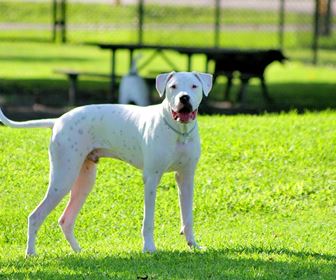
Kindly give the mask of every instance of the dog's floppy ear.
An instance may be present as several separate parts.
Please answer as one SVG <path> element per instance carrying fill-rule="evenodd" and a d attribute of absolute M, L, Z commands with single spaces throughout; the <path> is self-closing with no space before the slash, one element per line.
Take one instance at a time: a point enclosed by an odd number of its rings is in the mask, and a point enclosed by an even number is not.
<path fill-rule="evenodd" d="M 165 90 L 167 82 L 168 82 L 175 72 L 173 70 L 173 72 L 161 74 L 156 77 L 156 88 L 161 98 L 162 97 L 163 97 L 165 93 Z"/>
<path fill-rule="evenodd" d="M 198 78 L 202 85 L 204 95 L 207 97 L 212 87 L 212 75 L 210 74 L 205 73 L 193 72 L 197 78 Z"/>

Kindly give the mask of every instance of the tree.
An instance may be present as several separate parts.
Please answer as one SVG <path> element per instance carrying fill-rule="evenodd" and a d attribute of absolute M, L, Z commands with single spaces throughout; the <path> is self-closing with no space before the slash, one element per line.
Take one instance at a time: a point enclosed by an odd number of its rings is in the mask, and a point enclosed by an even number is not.
<path fill-rule="evenodd" d="M 318 6 L 319 22 L 319 26 L 320 34 L 324 36 L 330 36 L 332 31 L 332 1 L 334 0 L 315 0 L 318 1 Z"/>

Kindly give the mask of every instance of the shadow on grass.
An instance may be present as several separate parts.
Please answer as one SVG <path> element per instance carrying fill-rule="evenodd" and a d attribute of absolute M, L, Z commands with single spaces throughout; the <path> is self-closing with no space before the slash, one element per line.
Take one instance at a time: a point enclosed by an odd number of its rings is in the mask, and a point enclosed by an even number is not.
<path fill-rule="evenodd" d="M 13 106 L 18 105 L 32 105 L 37 102 L 45 105 L 59 107 L 67 105 L 68 99 L 68 94 L 69 82 L 65 76 L 54 74 L 60 79 L 36 79 L 18 80 L 0 79 L 0 96 L 4 105 L 9 105 Z M 109 88 L 109 82 L 106 80 L 91 80 L 89 81 L 80 79 L 78 83 L 77 105 L 100 102 L 104 102 L 106 96 Z"/>
<path fill-rule="evenodd" d="M 214 113 L 251 113 L 278 112 L 296 110 L 299 112 L 310 111 L 319 111 L 329 109 L 336 109 L 336 98 L 335 83 L 322 83 L 314 82 L 310 83 L 268 83 L 269 94 L 274 101 L 268 104 L 263 98 L 259 84 L 253 84 L 248 86 L 244 102 L 240 104 L 235 104 L 238 88 L 236 84 L 232 89 L 230 98 L 231 104 L 229 108 L 217 108 L 209 106 L 204 106 L 200 108 L 201 112 L 209 114 Z M 63 107 L 67 106 L 68 98 L 68 90 L 69 84 L 66 78 L 58 75 L 59 79 L 48 79 L 10 80 L 0 79 L 0 102 L 5 106 L 32 106 L 37 103 L 49 106 L 59 107 Z M 101 80 L 89 80 L 80 78 L 78 82 L 78 90 L 76 106 L 99 103 L 107 103 L 107 97 L 110 85 L 109 81 L 105 79 Z M 225 83 L 220 83 L 215 85 L 213 90 L 207 99 L 203 104 L 212 103 L 219 103 L 224 101 L 224 95 Z M 155 103 L 160 102 L 159 98 L 154 89 L 151 95 Z"/>
<path fill-rule="evenodd" d="M 120 256 L 116 255 L 109 255 L 103 256 L 75 254 L 62 257 L 56 257 L 49 260 L 45 257 L 41 260 L 41 266 L 37 271 L 27 270 L 35 260 L 20 260 L 4 262 L 0 265 L 6 267 L 16 267 L 15 272 L 8 274 L 0 274 L 0 276 L 9 277 L 20 279 L 27 277 L 35 277 L 41 279 L 87 279 L 203 279 L 251 279 L 255 278 L 270 279 L 333 279 L 336 274 L 336 256 L 321 254 L 313 252 L 298 252 L 285 249 L 266 249 L 258 247 L 254 248 L 249 248 L 214 250 L 208 250 L 204 252 L 174 252 L 162 251 L 152 255 L 137 253 L 131 253 Z"/>
<path fill-rule="evenodd" d="M 268 88 L 269 94 L 272 99 L 272 103 L 267 103 L 263 98 L 261 88 L 258 84 L 253 84 L 248 86 L 243 104 L 239 104 L 244 107 L 254 108 L 258 112 L 265 112 L 263 111 L 276 112 L 294 110 L 301 112 L 307 110 L 318 111 L 328 109 L 336 109 L 336 83 L 321 83 L 317 82 L 307 83 L 293 83 L 269 83 Z M 226 85 L 222 83 L 223 84 L 216 84 L 211 96 L 210 99 L 218 101 L 222 101 L 224 98 L 224 90 Z M 239 86 L 235 85 L 232 89 L 230 97 L 231 102 L 235 103 L 239 89 Z"/>

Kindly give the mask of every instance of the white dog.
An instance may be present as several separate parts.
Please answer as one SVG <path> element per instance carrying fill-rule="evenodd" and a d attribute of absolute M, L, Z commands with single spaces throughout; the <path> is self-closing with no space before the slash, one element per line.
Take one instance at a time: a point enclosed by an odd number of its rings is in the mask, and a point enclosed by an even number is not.
<path fill-rule="evenodd" d="M 179 192 L 182 228 L 180 232 L 185 235 L 187 243 L 190 247 L 197 247 L 193 232 L 193 222 L 192 209 L 194 176 L 195 170 L 200 154 L 200 143 L 196 119 L 198 108 L 203 94 L 207 96 L 212 86 L 212 76 L 208 74 L 192 72 L 174 72 L 159 75 L 156 80 L 156 86 L 160 96 L 167 95 L 161 104 L 147 107 L 141 107 L 130 105 L 92 105 L 80 107 L 72 110 L 57 119 L 50 119 L 20 122 L 14 122 L 5 117 L 0 109 L 0 120 L 6 125 L 19 128 L 47 127 L 52 129 L 52 134 L 49 151 L 50 163 L 50 180 L 47 192 L 43 200 L 30 215 L 28 221 L 28 237 L 26 255 L 35 255 L 35 241 L 38 230 L 48 214 L 52 211 L 65 195 L 71 191 L 70 199 L 59 221 L 60 225 L 65 236 L 74 251 L 80 251 L 80 247 L 75 239 L 73 231 L 75 220 L 86 198 L 93 186 L 96 174 L 96 164 L 100 157 L 110 157 L 120 159 L 142 170 L 145 188 L 144 203 L 144 217 L 142 231 L 144 252 L 154 252 L 156 249 L 153 238 L 154 212 L 156 189 L 164 172 L 175 171 Z"/>
<path fill-rule="evenodd" d="M 146 106 L 150 104 L 149 97 L 150 91 L 146 82 L 142 77 L 138 75 L 136 66 L 136 62 L 137 58 L 132 61 L 132 66 L 130 71 L 127 75 L 123 76 L 120 83 L 118 103 L 123 104 L 133 104 L 141 106 Z"/>

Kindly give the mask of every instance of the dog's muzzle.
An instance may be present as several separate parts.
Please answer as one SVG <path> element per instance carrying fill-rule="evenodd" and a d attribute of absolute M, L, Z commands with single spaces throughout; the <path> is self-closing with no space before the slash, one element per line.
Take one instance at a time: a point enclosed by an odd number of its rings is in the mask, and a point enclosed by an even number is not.
<path fill-rule="evenodd" d="M 181 110 L 177 112 L 176 112 L 172 110 L 172 115 L 173 119 L 182 123 L 187 123 L 195 119 L 197 115 L 197 109 L 191 112 L 181 112 Z"/>
<path fill-rule="evenodd" d="M 182 123 L 187 123 L 191 121 L 195 120 L 198 110 L 193 110 L 192 106 L 190 103 L 190 97 L 186 95 L 180 97 L 180 103 L 182 104 L 181 108 L 176 111 L 172 110 L 172 115 L 173 119 Z"/>

